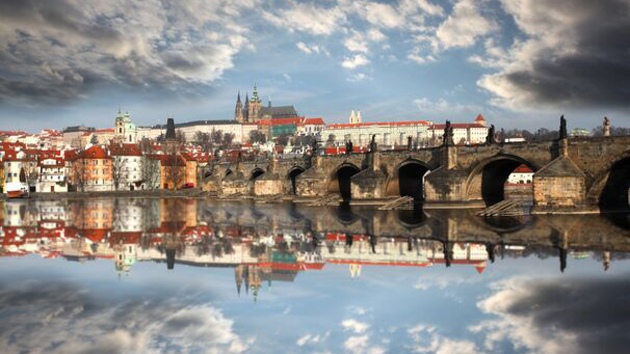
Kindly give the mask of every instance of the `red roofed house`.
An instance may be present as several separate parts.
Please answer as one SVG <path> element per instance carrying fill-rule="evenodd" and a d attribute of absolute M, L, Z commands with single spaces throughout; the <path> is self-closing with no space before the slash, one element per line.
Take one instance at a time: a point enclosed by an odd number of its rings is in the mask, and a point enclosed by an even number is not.
<path fill-rule="evenodd" d="M 473 123 L 450 123 L 453 130 L 453 140 L 455 144 L 460 145 L 480 144 L 485 143 L 488 132 L 487 123 L 481 114 L 479 114 Z M 430 127 L 429 132 L 431 139 L 432 145 L 441 145 L 445 127 L 445 124 L 435 124 Z"/>
<path fill-rule="evenodd" d="M 128 190 L 147 189 L 145 179 L 148 179 L 148 170 L 144 169 L 146 160 L 137 144 L 131 144 L 115 142 L 110 145 L 110 152 L 113 159 L 112 164 L 112 177 L 115 190 Z"/>
<path fill-rule="evenodd" d="M 113 160 L 110 156 L 105 148 L 98 145 L 94 145 L 88 149 L 79 153 L 78 158 L 74 163 L 71 177 L 72 185 L 79 191 L 109 191 L 113 190 L 113 179 L 112 170 Z"/>
<path fill-rule="evenodd" d="M 62 158 L 48 157 L 39 161 L 39 177 L 37 190 L 44 193 L 49 192 L 68 192 L 68 180 L 66 172 L 65 163 Z"/>

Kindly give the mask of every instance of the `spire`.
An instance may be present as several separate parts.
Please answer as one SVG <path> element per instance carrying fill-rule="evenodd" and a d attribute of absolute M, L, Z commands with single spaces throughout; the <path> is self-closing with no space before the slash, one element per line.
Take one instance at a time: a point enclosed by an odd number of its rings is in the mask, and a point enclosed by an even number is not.
<path fill-rule="evenodd" d="M 239 90 L 237 94 L 237 104 L 240 103 L 241 103 L 240 90 Z"/>
<path fill-rule="evenodd" d="M 258 96 L 257 87 L 256 83 L 255 85 L 254 83 L 253 95 L 252 96 L 252 101 L 258 101 L 260 100 Z"/>
<path fill-rule="evenodd" d="M 268 107 L 272 107 L 271 99 L 271 95 L 269 95 L 268 98 Z"/>
<path fill-rule="evenodd" d="M 357 124 L 361 124 L 362 122 L 361 114 L 360 110 L 357 110 L 356 122 Z"/>
<path fill-rule="evenodd" d="M 351 113 L 349 118 L 349 122 L 350 124 L 354 124 L 356 119 L 355 111 L 353 110 L 351 110 Z"/>

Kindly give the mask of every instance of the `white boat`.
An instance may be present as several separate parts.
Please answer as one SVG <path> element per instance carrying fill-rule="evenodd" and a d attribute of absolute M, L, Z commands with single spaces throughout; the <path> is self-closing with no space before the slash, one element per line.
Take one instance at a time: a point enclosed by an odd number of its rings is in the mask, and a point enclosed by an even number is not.
<path fill-rule="evenodd" d="M 25 198 L 29 196 L 29 191 L 28 187 L 25 183 L 19 182 L 10 182 L 6 183 L 5 188 L 6 194 L 8 199 L 15 198 Z"/>

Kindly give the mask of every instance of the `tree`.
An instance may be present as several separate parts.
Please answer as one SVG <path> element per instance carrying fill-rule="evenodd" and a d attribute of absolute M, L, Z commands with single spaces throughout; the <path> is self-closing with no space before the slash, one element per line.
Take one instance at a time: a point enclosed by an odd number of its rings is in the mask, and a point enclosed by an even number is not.
<path fill-rule="evenodd" d="M 129 178 L 126 170 L 127 158 L 120 156 L 115 156 L 112 163 L 112 176 L 115 190 L 119 190 L 123 181 L 128 181 Z"/>
<path fill-rule="evenodd" d="M 184 132 L 178 129 L 177 131 L 176 129 L 176 140 L 182 144 L 185 144 L 186 142 L 186 136 Z"/>
<path fill-rule="evenodd" d="M 72 183 L 76 191 L 85 192 L 85 186 L 87 179 L 87 166 L 88 160 L 79 158 L 79 159 L 75 160 L 72 166 L 71 175 L 71 179 L 73 183 Z"/>
<path fill-rule="evenodd" d="M 258 130 L 251 130 L 249 134 L 249 138 L 252 143 L 259 143 L 263 144 L 266 143 L 267 138 L 265 134 L 262 131 Z"/>
<path fill-rule="evenodd" d="M 285 135 L 281 135 L 276 138 L 276 143 L 283 146 L 286 146 L 289 140 L 289 136 Z"/>
<path fill-rule="evenodd" d="M 93 145 L 97 145 L 99 144 L 99 140 L 97 135 L 93 134 L 92 135 L 90 139 L 90 143 Z"/>
<path fill-rule="evenodd" d="M 207 152 L 211 150 L 212 146 L 212 139 L 209 133 L 202 132 L 198 130 L 195 134 L 195 143 L 200 146 L 204 152 Z"/>
<path fill-rule="evenodd" d="M 215 144 L 221 144 L 221 143 L 223 140 L 223 131 L 221 130 L 213 130 L 211 133 L 211 141 Z"/>
<path fill-rule="evenodd" d="M 145 155 L 145 158 L 142 164 L 142 179 L 145 183 L 147 189 L 155 189 L 160 187 L 160 161 L 149 156 Z"/>
<path fill-rule="evenodd" d="M 223 135 L 223 143 L 224 147 L 228 148 L 232 146 L 233 141 L 235 137 L 235 134 L 233 133 L 228 133 Z"/>
<path fill-rule="evenodd" d="M 613 136 L 619 136 L 630 135 L 630 128 L 618 127 L 611 126 L 610 131 L 610 135 Z M 592 134 L 594 136 L 603 136 L 603 128 L 601 125 L 594 128 L 593 127 Z"/>

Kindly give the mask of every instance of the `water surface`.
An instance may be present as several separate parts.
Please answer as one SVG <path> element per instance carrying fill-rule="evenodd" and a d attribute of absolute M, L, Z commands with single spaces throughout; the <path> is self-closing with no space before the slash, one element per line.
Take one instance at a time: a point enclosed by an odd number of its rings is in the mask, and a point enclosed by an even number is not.
<path fill-rule="evenodd" d="M 597 215 L 481 218 L 468 211 L 381 212 L 370 209 L 313 208 L 279 204 L 224 203 L 192 199 L 110 198 L 73 201 L 6 201 L 3 210 L 0 256 L 0 345 L 6 353 L 231 353 L 393 353 L 408 352 L 431 353 L 559 353 L 626 352 L 630 339 L 630 265 L 627 260 L 630 249 L 626 216 L 605 217 Z"/>

